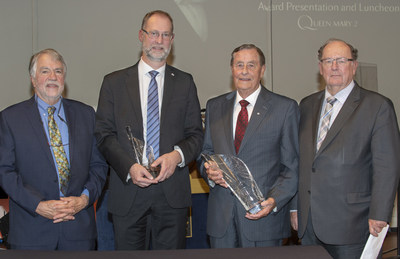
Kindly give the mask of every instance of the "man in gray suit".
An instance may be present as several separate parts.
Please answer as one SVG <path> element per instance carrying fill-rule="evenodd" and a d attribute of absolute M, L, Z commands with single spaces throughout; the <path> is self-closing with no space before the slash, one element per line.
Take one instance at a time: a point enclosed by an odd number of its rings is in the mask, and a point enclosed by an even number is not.
<path fill-rule="evenodd" d="M 188 208 L 191 204 L 191 197 L 188 164 L 197 157 L 201 150 L 203 135 L 200 110 L 196 87 L 191 75 L 166 64 L 174 38 L 172 17 L 164 11 L 158 10 L 145 14 L 139 34 L 139 39 L 142 44 L 142 55 L 140 61 L 131 67 L 117 71 L 105 76 L 101 89 L 97 113 L 96 132 L 99 149 L 111 166 L 108 207 L 113 216 L 116 250 L 144 249 L 149 247 L 146 241 L 150 240 L 152 249 L 177 249 L 185 247 L 185 239 Z M 154 177 L 135 158 L 126 130 L 127 125 L 131 128 L 133 137 L 144 141 L 153 147 L 156 160 L 151 166 L 161 168 L 158 176 Z"/>
<path fill-rule="evenodd" d="M 357 49 L 342 40 L 333 39 L 328 41 L 320 48 L 318 53 L 320 74 L 325 78 L 326 89 L 303 99 L 300 105 L 301 118 L 299 139 L 300 153 L 298 205 L 298 226 L 296 212 L 292 212 L 292 226 L 297 229 L 303 245 L 322 245 L 335 258 L 359 258 L 369 235 L 377 236 L 390 220 L 399 179 L 400 165 L 399 159 L 400 147 L 399 131 L 395 112 L 391 101 L 380 94 L 363 89 L 353 80 L 357 67 Z"/>
<path fill-rule="evenodd" d="M 203 163 L 200 170 L 205 180 L 215 182 L 215 186 L 210 188 L 208 204 L 207 231 L 213 248 L 276 246 L 282 244 L 282 239 L 290 235 L 290 225 L 288 203 L 296 193 L 298 180 L 298 128 L 299 112 L 297 103 L 293 100 L 268 91 L 260 82 L 266 68 L 264 55 L 260 49 L 251 44 L 245 44 L 233 50 L 231 58 L 231 70 L 236 91 L 231 92 L 209 100 L 207 104 L 206 115 L 206 126 L 203 153 L 210 154 L 224 154 L 235 155 L 246 163 L 265 198 L 262 204 L 263 210 L 254 215 L 247 213 L 239 201 L 227 187 L 220 170 L 214 170 L 209 163 Z M 242 111 L 246 114 L 245 129 L 241 144 L 238 139 L 241 116 Z M 241 108 L 242 103 L 246 103 L 247 107 Z"/>

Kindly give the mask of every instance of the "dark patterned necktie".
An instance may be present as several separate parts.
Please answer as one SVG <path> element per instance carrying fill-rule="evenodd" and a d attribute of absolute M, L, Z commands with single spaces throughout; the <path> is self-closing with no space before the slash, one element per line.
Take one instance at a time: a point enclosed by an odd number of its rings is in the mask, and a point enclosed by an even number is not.
<path fill-rule="evenodd" d="M 148 93 L 147 116 L 147 144 L 153 148 L 154 157 L 156 160 L 159 156 L 159 137 L 160 133 L 159 114 L 159 109 L 158 88 L 156 78 L 158 72 L 154 70 L 149 72 L 151 76 L 151 80 L 149 86 Z"/>
<path fill-rule="evenodd" d="M 242 100 L 239 102 L 241 106 L 241 109 L 238 115 L 235 133 L 235 137 L 234 144 L 236 152 L 236 155 L 238 152 L 245 133 L 246 128 L 248 124 L 248 115 L 247 108 L 246 108 L 249 103 L 249 102 L 245 100 Z"/>
<path fill-rule="evenodd" d="M 49 132 L 50 142 L 56 161 L 58 169 L 60 185 L 60 190 L 64 195 L 64 197 L 67 193 L 68 184 L 70 176 L 70 169 L 66 154 L 63 145 L 60 132 L 58 127 L 54 119 L 54 113 L 56 108 L 51 106 L 47 108 L 48 116 L 48 128 Z"/>

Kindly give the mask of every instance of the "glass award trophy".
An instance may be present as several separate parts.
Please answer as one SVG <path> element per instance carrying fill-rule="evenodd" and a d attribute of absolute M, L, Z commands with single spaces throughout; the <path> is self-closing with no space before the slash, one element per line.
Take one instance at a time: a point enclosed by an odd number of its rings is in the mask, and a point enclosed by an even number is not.
<path fill-rule="evenodd" d="M 237 157 L 230 155 L 217 154 L 211 155 L 205 154 L 201 154 L 203 159 L 210 164 L 217 167 L 221 170 L 223 174 L 223 178 L 231 191 L 239 200 L 244 207 L 246 211 L 252 214 L 255 214 L 263 209 L 261 204 L 265 199 L 262 194 L 250 171 L 247 166 L 242 160 Z"/>
<path fill-rule="evenodd" d="M 149 173 L 155 178 L 159 175 L 160 171 L 160 167 L 151 167 L 151 164 L 154 162 L 155 158 L 153 151 L 153 148 L 149 145 L 147 145 L 145 149 L 145 143 L 141 140 L 134 137 L 133 136 L 130 126 L 126 126 L 127 135 L 129 140 L 131 143 L 132 148 L 134 151 L 134 155 L 137 162 L 139 164 L 146 168 Z M 146 158 L 147 159 L 142 159 L 144 158 L 144 153 Z M 142 161 L 145 160 L 144 162 Z"/>

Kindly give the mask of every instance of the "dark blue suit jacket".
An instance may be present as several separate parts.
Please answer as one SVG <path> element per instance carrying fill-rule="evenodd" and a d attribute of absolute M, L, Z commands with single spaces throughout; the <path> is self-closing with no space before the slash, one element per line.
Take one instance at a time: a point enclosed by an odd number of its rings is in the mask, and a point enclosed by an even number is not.
<path fill-rule="evenodd" d="M 57 172 L 35 99 L 33 98 L 12 106 L 0 112 L 0 184 L 10 197 L 10 223 L 9 242 L 14 245 L 25 246 L 34 246 L 47 245 L 57 242 L 58 236 L 62 235 L 68 240 L 86 240 L 96 238 L 96 231 L 93 204 L 100 194 L 106 178 L 107 165 L 96 147 L 96 142 L 94 138 L 95 113 L 91 107 L 76 101 L 66 99 L 62 100 L 66 116 L 69 133 L 69 139 L 71 178 L 66 196 L 80 196 L 85 187 L 89 192 L 89 205 L 74 216 L 76 220 L 54 224 L 51 220 L 38 215 L 35 211 L 40 201 L 53 200 L 59 200 L 59 186 Z"/>

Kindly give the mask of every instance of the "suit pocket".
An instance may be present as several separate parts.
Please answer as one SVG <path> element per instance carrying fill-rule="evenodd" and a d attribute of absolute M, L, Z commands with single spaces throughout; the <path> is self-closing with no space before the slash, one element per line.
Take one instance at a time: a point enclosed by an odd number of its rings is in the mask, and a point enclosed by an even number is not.
<path fill-rule="evenodd" d="M 371 193 L 369 192 L 359 192 L 357 193 L 348 193 L 347 196 L 347 202 L 350 204 L 357 203 L 361 203 L 370 202 L 371 198 Z"/>

